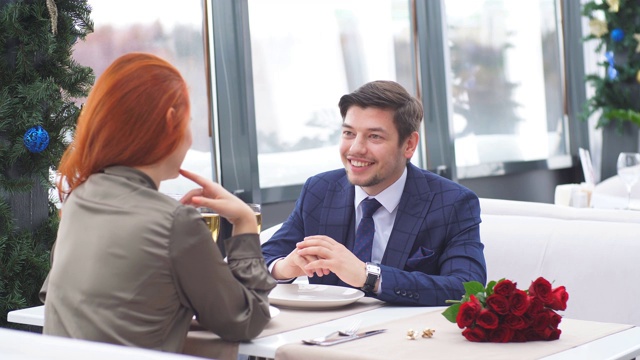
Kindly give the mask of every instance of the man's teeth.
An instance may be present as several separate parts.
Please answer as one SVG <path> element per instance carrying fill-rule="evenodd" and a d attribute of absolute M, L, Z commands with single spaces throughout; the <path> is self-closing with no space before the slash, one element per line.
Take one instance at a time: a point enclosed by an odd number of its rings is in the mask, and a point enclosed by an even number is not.
<path fill-rule="evenodd" d="M 353 166 L 360 167 L 361 167 L 367 166 L 373 163 L 368 162 L 364 162 L 352 160 L 351 162 Z"/>

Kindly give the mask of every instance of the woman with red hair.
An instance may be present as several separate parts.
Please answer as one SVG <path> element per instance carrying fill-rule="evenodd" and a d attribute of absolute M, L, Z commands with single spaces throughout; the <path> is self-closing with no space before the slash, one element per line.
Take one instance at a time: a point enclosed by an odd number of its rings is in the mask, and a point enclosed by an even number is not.
<path fill-rule="evenodd" d="M 246 204 L 217 184 L 180 168 L 191 142 L 189 97 L 186 83 L 178 71 L 165 60 L 151 54 L 133 53 L 122 56 L 113 62 L 95 84 L 79 116 L 75 137 L 63 156 L 58 169 L 60 176 L 57 186 L 63 204 L 62 215 L 50 272 L 41 291 L 41 298 L 45 303 L 44 334 L 49 334 L 175 352 L 181 352 L 194 313 L 201 324 L 226 340 L 241 341 L 257 337 L 269 320 L 268 294 L 275 284 L 265 266 L 261 252 L 254 213 Z M 225 241 L 228 265 L 223 259 L 198 211 L 191 205 L 211 208 L 233 223 L 233 236 Z M 179 202 L 157 191 L 161 181 L 177 177 L 181 174 L 200 186 L 186 194 Z"/>

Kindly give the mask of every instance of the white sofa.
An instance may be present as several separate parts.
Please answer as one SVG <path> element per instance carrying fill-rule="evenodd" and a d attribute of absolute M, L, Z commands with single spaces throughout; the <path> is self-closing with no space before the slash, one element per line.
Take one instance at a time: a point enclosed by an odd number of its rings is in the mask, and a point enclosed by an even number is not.
<path fill-rule="evenodd" d="M 571 318 L 606 322 L 625 323 L 640 326 L 640 312 L 636 308 L 640 294 L 640 286 L 635 285 L 640 272 L 640 211 L 581 209 L 549 204 L 481 198 L 481 239 L 485 246 L 485 255 L 489 280 L 508 278 L 518 283 L 518 288 L 527 289 L 531 281 L 542 275 L 556 286 L 565 285 L 569 294 L 568 309 L 560 314 Z M 276 225 L 261 234 L 261 240 L 266 241 L 280 225 Z"/>
<path fill-rule="evenodd" d="M 640 273 L 640 212 L 620 210 L 580 209 L 548 204 L 490 199 L 481 199 L 481 239 L 485 246 L 485 255 L 489 280 L 497 280 L 505 277 L 518 282 L 518 287 L 526 289 L 531 282 L 541 275 L 556 285 L 565 285 L 570 296 L 567 310 L 562 313 L 568 317 L 578 319 L 633 324 L 640 327 L 640 312 L 636 308 L 640 294 L 640 288 L 635 284 Z"/>

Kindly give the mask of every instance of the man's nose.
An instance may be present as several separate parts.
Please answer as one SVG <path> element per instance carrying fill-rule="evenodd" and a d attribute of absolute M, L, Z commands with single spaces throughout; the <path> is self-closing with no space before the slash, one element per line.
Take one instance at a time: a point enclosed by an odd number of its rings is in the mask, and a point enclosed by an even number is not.
<path fill-rule="evenodd" d="M 350 152 L 353 153 L 361 154 L 366 152 L 367 148 L 366 147 L 366 140 L 364 136 L 359 135 L 354 138 L 352 143 L 350 147 Z"/>

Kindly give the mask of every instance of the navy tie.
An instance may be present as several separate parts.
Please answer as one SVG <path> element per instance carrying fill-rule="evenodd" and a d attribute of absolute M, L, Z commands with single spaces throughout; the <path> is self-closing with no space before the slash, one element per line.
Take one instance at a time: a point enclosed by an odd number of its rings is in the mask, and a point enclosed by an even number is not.
<path fill-rule="evenodd" d="M 372 246 L 375 229 L 374 223 L 372 216 L 381 205 L 375 198 L 367 198 L 361 202 L 362 213 L 362 218 L 357 228 L 353 253 L 363 262 L 367 262 L 371 261 Z"/>

